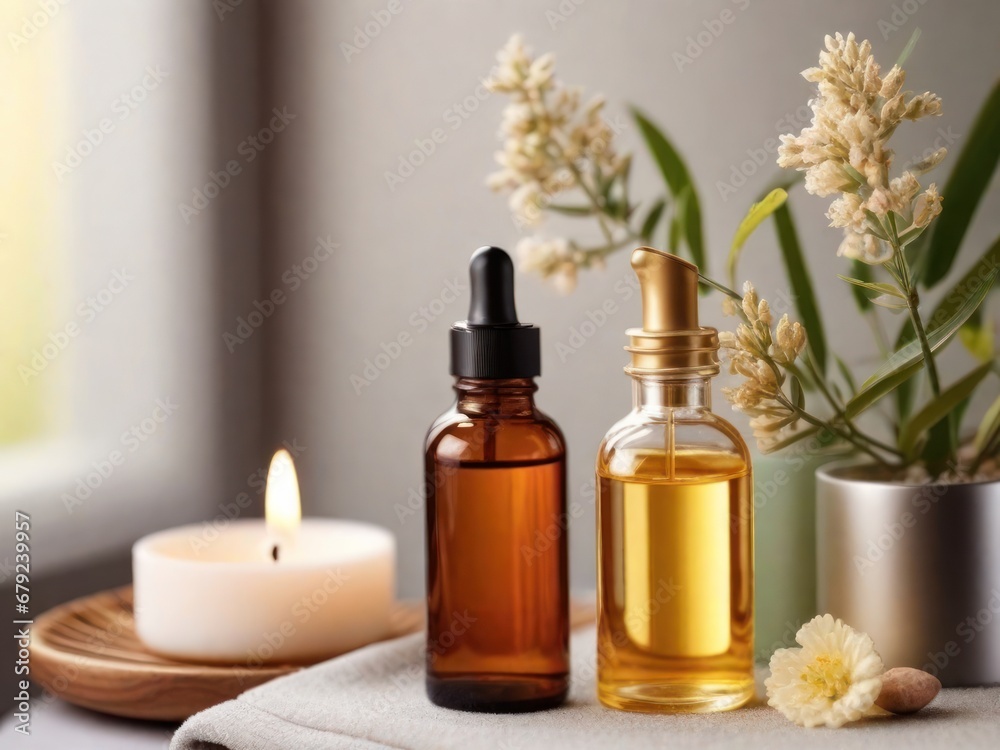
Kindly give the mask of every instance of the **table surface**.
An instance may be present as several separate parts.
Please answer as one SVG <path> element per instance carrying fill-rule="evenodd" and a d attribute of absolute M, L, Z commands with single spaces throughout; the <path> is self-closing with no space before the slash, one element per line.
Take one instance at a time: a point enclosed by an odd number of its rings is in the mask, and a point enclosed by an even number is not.
<path fill-rule="evenodd" d="M 902 743 L 909 750 L 928 748 L 946 748 L 950 750 L 996 749 L 1000 744 L 1000 687 L 944 690 L 930 707 L 913 716 L 866 720 L 838 730 L 818 729 L 788 732 L 789 725 L 781 723 L 773 741 L 767 736 L 771 733 L 761 726 L 761 713 L 773 714 L 773 710 L 760 705 L 728 714 L 726 732 L 685 731 L 674 722 L 665 734 L 663 747 L 726 748 L 766 747 L 770 750 L 834 747 L 843 749 L 874 750 L 878 748 L 898 748 Z M 166 750 L 176 726 L 120 719 L 95 713 L 56 700 L 48 704 L 36 703 L 33 708 L 30 738 L 15 735 L 13 717 L 9 713 L 0 724 L 0 746 L 33 750 L 72 748 L 76 750 Z"/>

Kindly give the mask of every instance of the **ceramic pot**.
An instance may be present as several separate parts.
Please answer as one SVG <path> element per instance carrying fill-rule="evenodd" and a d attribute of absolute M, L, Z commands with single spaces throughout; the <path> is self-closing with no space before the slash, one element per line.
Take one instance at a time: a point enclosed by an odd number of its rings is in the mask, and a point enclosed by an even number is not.
<path fill-rule="evenodd" d="M 794 637 L 800 626 L 816 615 L 816 555 L 815 516 L 816 470 L 827 463 L 845 458 L 846 450 L 830 448 L 808 438 L 779 453 L 753 456 L 755 532 L 755 657 L 766 663 L 775 649 L 795 646 Z"/>
<path fill-rule="evenodd" d="M 871 636 L 887 667 L 912 666 L 935 674 L 945 686 L 1000 684 L 1000 481 L 955 485 L 905 485 L 863 479 L 864 467 L 834 463 L 817 471 L 817 590 L 819 611 L 830 613 Z"/>

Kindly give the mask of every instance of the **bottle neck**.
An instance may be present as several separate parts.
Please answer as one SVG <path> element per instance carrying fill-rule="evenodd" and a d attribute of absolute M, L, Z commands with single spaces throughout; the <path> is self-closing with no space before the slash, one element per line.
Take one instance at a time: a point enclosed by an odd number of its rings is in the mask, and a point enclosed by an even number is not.
<path fill-rule="evenodd" d="M 454 386 L 458 395 L 457 408 L 462 413 L 510 417 L 515 416 L 532 416 L 535 412 L 533 396 L 538 387 L 533 378 L 499 379 L 483 379 L 458 377 Z"/>
<path fill-rule="evenodd" d="M 661 415 L 672 409 L 696 409 L 708 411 L 711 409 L 711 396 L 710 377 L 699 378 L 673 379 L 660 376 L 633 375 L 633 408 L 638 411 Z"/>

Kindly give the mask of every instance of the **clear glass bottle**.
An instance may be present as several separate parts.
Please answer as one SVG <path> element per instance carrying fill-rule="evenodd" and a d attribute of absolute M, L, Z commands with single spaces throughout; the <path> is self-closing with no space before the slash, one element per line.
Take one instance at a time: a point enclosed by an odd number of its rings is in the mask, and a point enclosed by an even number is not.
<path fill-rule="evenodd" d="M 539 329 L 517 323 L 513 305 L 513 268 L 505 252 L 496 248 L 483 248 L 474 255 L 471 265 L 473 300 L 469 320 L 454 326 L 452 336 L 452 373 L 456 375 L 457 403 L 433 423 L 425 443 L 427 502 L 427 588 L 428 628 L 426 688 L 431 701 L 441 706 L 472 711 L 505 712 L 533 711 L 557 706 L 564 701 L 569 685 L 569 640 L 565 478 L 565 444 L 558 426 L 533 403 L 539 364 Z M 509 307 L 496 301 L 497 296 L 509 295 Z"/>
<path fill-rule="evenodd" d="M 718 372 L 716 331 L 697 325 L 697 269 L 686 261 L 642 247 L 632 255 L 643 293 L 643 328 L 630 330 L 632 362 L 625 370 L 633 377 L 633 410 L 607 432 L 598 454 L 598 692 L 601 703 L 617 709 L 650 712 L 707 712 L 739 707 L 753 697 L 753 558 L 752 481 L 748 448 L 735 428 L 710 410 L 710 377 Z"/>

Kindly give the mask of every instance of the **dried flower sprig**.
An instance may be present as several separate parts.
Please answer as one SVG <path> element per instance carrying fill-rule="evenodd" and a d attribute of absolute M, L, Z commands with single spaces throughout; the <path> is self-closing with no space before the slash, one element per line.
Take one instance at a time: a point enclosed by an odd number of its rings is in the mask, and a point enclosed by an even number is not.
<path fill-rule="evenodd" d="M 744 321 L 735 332 L 720 332 L 720 346 L 727 358 L 730 372 L 745 378 L 738 387 L 722 389 L 724 395 L 735 409 L 752 417 L 750 424 L 759 445 L 764 452 L 779 443 L 783 432 L 793 430 L 801 416 L 782 390 L 787 378 L 780 365 L 792 365 L 806 347 L 806 333 L 798 322 L 790 322 L 787 314 L 782 316 L 776 331 L 772 332 L 773 318 L 768 301 L 759 298 L 751 283 L 744 284 L 744 295 L 739 310 Z M 734 303 L 725 307 L 735 315 L 737 307 Z"/>
<path fill-rule="evenodd" d="M 633 202 L 629 196 L 630 154 L 618 155 L 611 143 L 619 129 L 605 121 L 600 97 L 582 106 L 580 91 L 563 86 L 555 75 L 552 55 L 532 56 L 517 35 L 501 51 L 492 89 L 511 97 L 502 128 L 504 148 L 496 157 L 502 168 L 488 180 L 492 188 L 509 192 L 511 209 L 519 227 L 537 227 L 550 212 L 597 222 L 605 242 L 589 247 L 568 237 L 527 236 L 517 244 L 521 269 L 549 278 L 561 292 L 572 292 L 581 268 L 601 267 L 607 255 L 637 244 L 661 245 L 653 239 L 666 225 L 665 244 L 672 253 L 687 254 L 700 266 L 702 283 L 722 293 L 726 307 L 744 320 L 734 333 L 720 335 L 732 372 L 744 380 L 726 392 L 735 407 L 748 413 L 761 450 L 772 452 L 818 431 L 850 444 L 899 476 L 955 477 L 957 482 L 996 465 L 1000 450 L 1000 398 L 987 410 L 972 445 L 958 451 L 959 405 L 997 368 L 990 326 L 973 317 L 999 276 L 992 248 L 938 304 L 930 331 L 921 316 L 920 294 L 945 278 L 963 232 L 950 244 L 931 231 L 943 205 L 936 183 L 921 185 L 922 175 L 940 164 L 948 152 L 942 148 L 893 175 L 892 138 L 900 124 L 942 114 L 941 100 L 930 91 L 915 95 L 904 90 L 905 73 L 898 63 L 883 75 L 869 42 L 838 34 L 827 38 L 817 66 L 802 73 L 817 88 L 811 124 L 799 133 L 782 136 L 778 165 L 803 172 L 808 192 L 835 198 L 826 211 L 831 224 L 843 232 L 837 253 L 853 260 L 850 272 L 839 277 L 852 285 L 861 311 L 872 325 L 886 362 L 858 387 L 848 366 L 828 348 L 820 314 L 783 189 L 777 188 L 752 207 L 735 234 L 729 256 L 729 285 L 734 287 L 739 251 L 752 231 L 772 213 L 801 325 L 783 316 L 775 327 L 770 307 L 712 279 L 706 266 L 699 194 L 678 150 L 651 120 L 633 109 L 633 119 L 663 179 L 663 194 L 647 202 Z M 962 340 L 984 364 L 945 388 L 939 376 L 934 355 L 962 328 Z M 910 394 L 892 400 L 892 444 L 859 429 L 858 416 L 904 385 Z M 988 132 L 971 132 L 954 171 L 968 183 L 982 180 L 969 174 L 988 154 Z M 892 342 L 878 308 L 907 312 L 908 321 Z M 1000 113 L 999 85 L 985 103 L 977 123 L 992 123 Z M 918 405 L 915 375 L 926 372 L 932 398 Z M 829 375 L 827 364 L 836 358 L 840 377 Z M 583 203 L 562 203 L 571 193 L 583 198 Z M 919 275 L 910 264 L 917 260 L 922 267 Z M 978 204 L 981 193 L 964 198 Z"/>
<path fill-rule="evenodd" d="M 820 53 L 819 66 L 802 71 L 803 78 L 818 85 L 818 95 L 809 103 L 813 112 L 812 124 L 797 135 L 782 135 L 777 159 L 780 167 L 805 171 L 805 190 L 818 196 L 841 195 L 831 205 L 827 214 L 832 226 L 843 228 L 845 234 L 837 254 L 871 264 L 883 264 L 893 259 L 901 247 L 915 240 L 941 210 L 941 198 L 933 182 L 923 193 L 915 173 L 929 170 L 941 163 L 947 152 L 943 147 L 899 177 L 889 179 L 894 154 L 888 143 L 901 121 L 941 115 L 941 100 L 929 91 L 912 97 L 902 89 L 906 74 L 897 64 L 883 79 L 867 40 L 858 43 L 853 34 L 825 37 L 826 50 Z"/>
<path fill-rule="evenodd" d="M 738 305 L 732 297 L 726 297 L 723 303 L 724 313 L 742 318 L 735 332 L 722 331 L 719 335 L 720 345 L 731 373 L 744 379 L 737 387 L 724 387 L 721 392 L 735 410 L 751 416 L 750 425 L 760 451 L 769 454 L 809 434 L 825 430 L 851 444 L 883 464 L 879 449 L 898 456 L 898 451 L 864 433 L 844 413 L 843 405 L 826 386 L 811 360 L 806 357 L 807 335 L 804 327 L 784 313 L 775 327 L 769 302 L 760 298 L 751 282 L 745 282 L 743 298 Z M 803 387 L 815 388 L 823 393 L 834 413 L 834 417 L 826 418 L 811 413 L 805 406 Z"/>
<path fill-rule="evenodd" d="M 614 189 L 621 186 L 628 172 L 631 157 L 618 155 L 613 146 L 614 130 L 603 116 L 604 99 L 596 96 L 584 105 L 580 88 L 565 86 L 554 77 L 554 56 L 549 53 L 533 59 L 520 35 L 513 35 L 497 55 L 498 64 L 487 86 L 491 91 L 508 95 L 511 100 L 504 111 L 501 129 L 503 148 L 495 154 L 501 169 L 488 176 L 487 183 L 493 190 L 510 192 L 509 206 L 516 222 L 523 227 L 536 227 L 543 222 L 546 210 L 560 210 L 554 202 L 562 194 L 580 190 L 591 204 L 588 210 L 598 216 L 609 242 L 613 237 L 609 224 L 602 217 Z M 581 248 L 562 238 L 529 237 L 522 241 L 517 250 L 522 270 L 533 271 L 553 280 L 560 291 L 569 292 L 575 287 L 577 267 L 598 264 L 606 248 Z"/>

